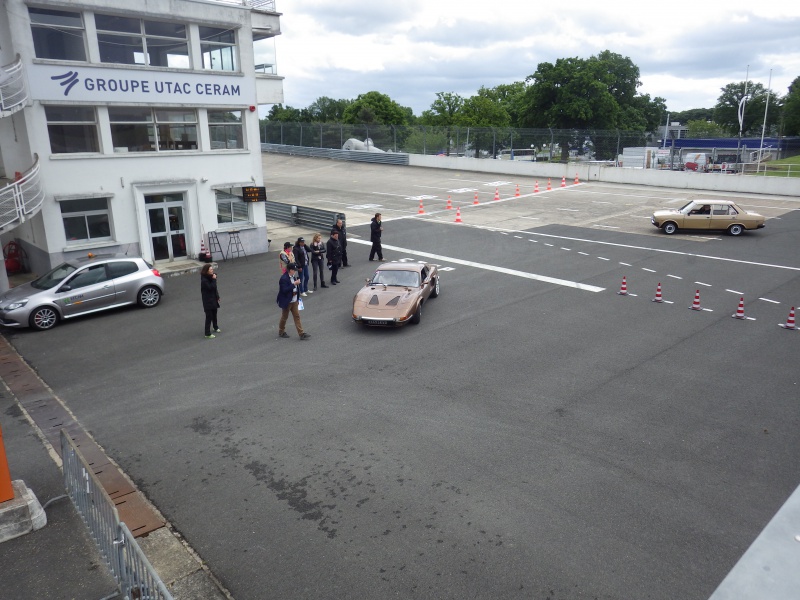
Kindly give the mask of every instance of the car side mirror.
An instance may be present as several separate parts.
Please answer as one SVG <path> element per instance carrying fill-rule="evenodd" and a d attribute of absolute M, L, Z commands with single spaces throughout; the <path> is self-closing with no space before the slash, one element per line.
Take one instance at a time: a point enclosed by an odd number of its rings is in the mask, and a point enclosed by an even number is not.
<path fill-rule="evenodd" d="M 58 291 L 60 292 L 64 292 L 71 291 L 71 286 L 67 284 L 61 286 Z"/>

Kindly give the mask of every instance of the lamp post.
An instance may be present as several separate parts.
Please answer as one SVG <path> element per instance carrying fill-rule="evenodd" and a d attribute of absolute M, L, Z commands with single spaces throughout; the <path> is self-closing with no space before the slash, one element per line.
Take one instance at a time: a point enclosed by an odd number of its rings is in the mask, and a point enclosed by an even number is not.
<path fill-rule="evenodd" d="M 739 100 L 738 114 L 738 118 L 740 126 L 737 147 L 737 162 L 741 162 L 741 144 L 745 109 L 747 96 L 747 90 L 749 79 L 749 65 L 747 65 L 745 85 L 743 97 Z M 744 170 L 742 169 L 740 173 Z"/>

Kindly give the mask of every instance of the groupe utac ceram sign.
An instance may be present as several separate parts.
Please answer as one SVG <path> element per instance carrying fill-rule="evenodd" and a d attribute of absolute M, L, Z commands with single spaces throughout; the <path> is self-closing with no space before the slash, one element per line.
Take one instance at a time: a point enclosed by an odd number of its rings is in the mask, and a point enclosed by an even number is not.
<path fill-rule="evenodd" d="M 29 66 L 29 85 L 32 99 L 49 102 L 132 103 L 195 105 L 229 105 L 249 106 L 255 102 L 254 79 L 236 75 L 153 71 L 140 69 L 124 69 L 34 64 Z"/>

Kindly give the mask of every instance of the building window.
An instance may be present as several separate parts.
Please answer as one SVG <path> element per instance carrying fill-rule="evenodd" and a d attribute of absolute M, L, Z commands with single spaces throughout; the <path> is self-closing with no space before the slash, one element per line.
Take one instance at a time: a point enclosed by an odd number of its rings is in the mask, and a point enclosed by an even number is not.
<path fill-rule="evenodd" d="M 197 150 L 197 118 L 195 110 L 179 109 L 156 109 L 133 107 L 109 107 L 108 110 L 113 144 L 115 152 L 166 151 L 177 150 Z"/>
<path fill-rule="evenodd" d="M 203 69 L 209 70 L 238 71 L 238 64 L 236 50 L 236 46 L 235 31 L 230 29 L 223 29 L 201 26 L 199 30 L 201 41 L 201 48 L 203 64 Z"/>
<path fill-rule="evenodd" d="M 227 111 L 208 110 L 209 134 L 211 149 L 240 149 L 244 148 L 243 139 L 242 116 L 242 111 L 237 110 Z"/>
<path fill-rule="evenodd" d="M 45 110 L 52 153 L 99 152 L 98 130 L 95 112 L 94 108 L 74 106 L 46 106 Z"/>
<path fill-rule="evenodd" d="M 111 240 L 111 233 L 107 198 L 86 198 L 88 199 L 67 200 L 61 201 L 60 205 L 67 243 L 78 243 L 88 241 L 96 241 Z"/>
<path fill-rule="evenodd" d="M 242 224 L 250 222 L 249 217 L 249 204 L 243 201 L 241 194 L 241 188 L 229 188 L 225 190 L 216 190 L 217 214 L 217 220 L 220 225 Z"/>
<path fill-rule="evenodd" d="M 187 38 L 187 29 L 184 24 L 144 20 L 110 15 L 96 14 L 95 21 L 101 62 L 176 68 L 191 68 Z"/>
<path fill-rule="evenodd" d="M 85 61 L 86 57 L 84 28 L 81 13 L 77 12 L 44 9 L 32 7 L 28 9 L 29 13 L 36 57 L 41 58 L 62 60 Z"/>

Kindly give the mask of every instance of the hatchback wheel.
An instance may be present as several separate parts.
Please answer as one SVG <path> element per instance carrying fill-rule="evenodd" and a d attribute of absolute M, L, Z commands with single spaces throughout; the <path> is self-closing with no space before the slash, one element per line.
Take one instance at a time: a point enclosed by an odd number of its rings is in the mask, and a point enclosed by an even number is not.
<path fill-rule="evenodd" d="M 39 330 L 47 330 L 53 328 L 58 322 L 58 314 L 53 308 L 45 306 L 38 308 L 32 312 L 29 319 L 29 323 L 32 328 Z"/>
<path fill-rule="evenodd" d="M 744 230 L 743 226 L 739 224 L 735 224 L 730 226 L 728 230 L 729 234 L 733 236 L 737 236 L 741 235 Z"/>
<path fill-rule="evenodd" d="M 138 298 L 138 303 L 141 307 L 148 308 L 154 307 L 160 302 L 161 296 L 161 291 L 155 286 L 146 286 L 139 291 Z"/>
<path fill-rule="evenodd" d="M 677 230 L 678 228 L 676 224 L 672 222 L 668 222 L 663 225 L 663 229 L 664 233 L 670 235 L 674 234 Z"/>

